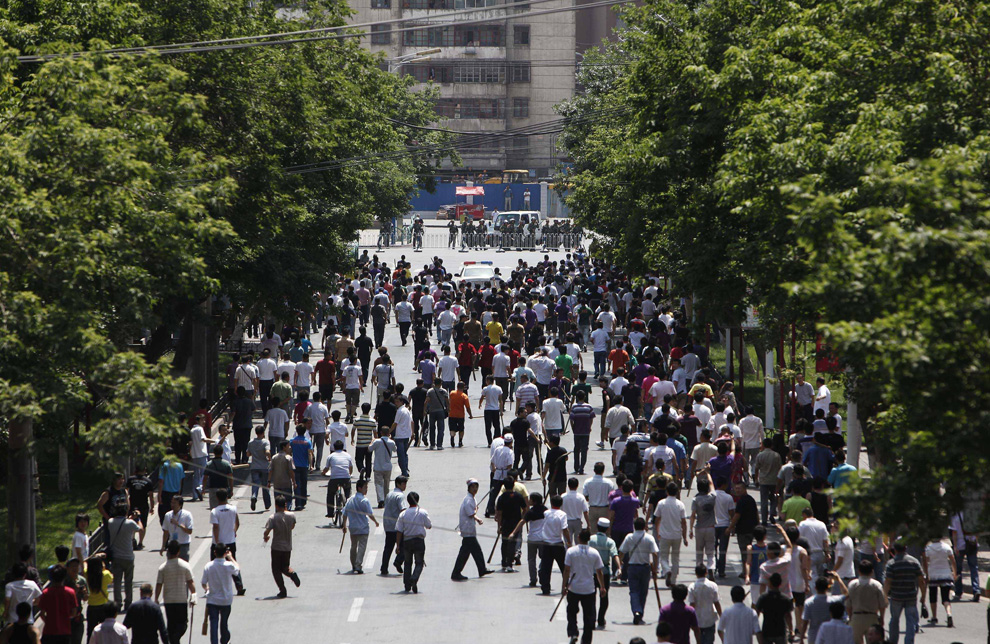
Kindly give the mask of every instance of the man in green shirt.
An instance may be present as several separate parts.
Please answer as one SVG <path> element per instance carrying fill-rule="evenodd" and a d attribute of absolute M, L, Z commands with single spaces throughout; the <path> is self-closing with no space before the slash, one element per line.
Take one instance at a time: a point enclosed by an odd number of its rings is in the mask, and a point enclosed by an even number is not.
<path fill-rule="evenodd" d="M 271 386 L 270 396 L 281 401 L 281 406 L 291 418 L 291 407 L 293 399 L 293 391 L 292 386 L 289 381 L 289 376 L 288 372 L 283 372 L 280 380 Z"/>
<path fill-rule="evenodd" d="M 805 497 L 798 495 L 794 495 L 789 498 L 782 504 L 781 514 L 785 520 L 793 520 L 799 523 L 803 518 L 802 513 L 805 508 L 811 508 L 811 504 Z"/>

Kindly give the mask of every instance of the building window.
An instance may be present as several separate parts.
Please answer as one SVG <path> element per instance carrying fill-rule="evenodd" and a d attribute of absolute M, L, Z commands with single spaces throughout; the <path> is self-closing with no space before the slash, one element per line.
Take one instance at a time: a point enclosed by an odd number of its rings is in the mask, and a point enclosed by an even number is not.
<path fill-rule="evenodd" d="M 454 9 L 454 0 L 403 0 L 402 6 L 406 9 L 436 10 Z"/>
<path fill-rule="evenodd" d="M 513 41 L 515 45 L 530 45 L 530 25 L 514 25 L 514 34 Z"/>
<path fill-rule="evenodd" d="M 438 101 L 434 111 L 442 118 L 451 119 L 505 119 L 505 99 L 444 98 Z"/>
<path fill-rule="evenodd" d="M 529 97 L 514 97 L 512 105 L 513 109 L 513 118 L 529 118 Z"/>
<path fill-rule="evenodd" d="M 482 63 L 472 64 L 469 63 L 456 65 L 453 70 L 453 83 L 503 83 L 505 80 L 505 67 L 503 63 Z"/>
<path fill-rule="evenodd" d="M 371 25 L 371 44 L 378 45 L 387 45 L 391 44 L 391 29 L 389 25 Z"/>
<path fill-rule="evenodd" d="M 391 9 L 391 0 L 371 0 L 371 9 Z"/>
<path fill-rule="evenodd" d="M 419 47 L 443 47 L 486 46 L 505 47 L 505 31 L 501 25 L 481 25 L 479 26 L 455 27 L 439 27 L 402 32 L 403 45 Z"/>
<path fill-rule="evenodd" d="M 526 83 L 530 82 L 530 65 L 529 61 L 524 63 L 512 63 L 511 68 L 511 81 L 515 83 Z"/>

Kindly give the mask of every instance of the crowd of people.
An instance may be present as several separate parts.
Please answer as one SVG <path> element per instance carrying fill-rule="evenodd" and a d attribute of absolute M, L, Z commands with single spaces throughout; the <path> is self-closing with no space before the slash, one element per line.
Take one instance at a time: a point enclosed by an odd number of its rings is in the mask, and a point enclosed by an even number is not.
<path fill-rule="evenodd" d="M 707 348 L 693 334 L 682 303 L 663 291 L 655 274 L 634 278 L 578 252 L 559 261 L 520 262 L 501 281 L 483 285 L 455 284 L 436 257 L 417 272 L 404 257 L 392 267 L 365 255 L 334 292 L 321 294 L 310 317 L 262 332 L 255 348 L 230 362 L 229 412 L 213 419 L 206 400 L 182 422 L 186 429 L 160 468 L 117 474 L 97 502 L 105 546 L 90 553 L 88 514 L 76 516 L 76 532 L 48 573 L 45 589 L 28 556 L 10 569 L 6 582 L 4 642 L 37 641 L 32 619 L 40 615 L 51 641 L 125 641 L 128 627 L 134 642 L 179 642 L 188 627 L 197 589 L 189 561 L 194 522 L 185 502 L 208 502 L 212 535 L 211 556 L 201 575 L 212 644 L 228 644 L 230 605 L 246 590 L 237 557 L 238 511 L 232 501 L 236 467 L 246 470 L 252 512 L 260 501 L 270 514 L 263 529 L 279 599 L 302 581 L 291 565 L 296 514 L 310 509 L 309 479 L 319 471 L 328 479 L 325 514 L 349 541 L 350 574 L 362 575 L 372 525 L 384 527 L 379 575 L 399 572 L 406 593 L 418 594 L 432 520 L 412 486 L 430 475 L 410 467 L 412 451 L 463 448 L 466 418 L 482 417 L 490 459 L 487 486 L 481 475 L 467 479 L 457 527 L 462 540 L 449 579 L 462 583 L 470 559 L 480 576 L 521 571 L 544 596 L 560 591 L 571 642 L 591 643 L 595 629 L 606 628 L 610 589 L 626 586 L 633 625 L 656 619 L 656 642 L 742 644 L 747 642 L 833 644 L 915 641 L 920 612 L 953 628 L 952 605 L 968 591 L 980 601 L 976 537 L 965 532 L 964 516 L 954 516 L 943 538 L 920 544 L 877 532 L 853 534 L 839 525 L 831 495 L 859 475 L 846 456 L 841 415 L 823 378 L 813 387 L 798 375 L 792 399 L 797 419 L 792 432 L 769 430 L 711 364 Z M 144 585 L 133 602 L 134 551 L 144 548 L 146 535 L 165 558 L 154 586 Z M 487 518 L 497 526 L 499 565 L 489 568 L 476 531 Z M 413 349 L 412 363 L 396 365 L 385 339 L 388 326 L 398 327 L 390 339 Z M 681 549 L 693 545 L 695 566 L 682 574 Z M 731 605 L 722 605 L 718 584 L 731 585 Z M 183 495 L 186 468 L 192 471 L 191 488 Z M 963 588 L 963 566 L 970 570 L 970 588 Z"/>

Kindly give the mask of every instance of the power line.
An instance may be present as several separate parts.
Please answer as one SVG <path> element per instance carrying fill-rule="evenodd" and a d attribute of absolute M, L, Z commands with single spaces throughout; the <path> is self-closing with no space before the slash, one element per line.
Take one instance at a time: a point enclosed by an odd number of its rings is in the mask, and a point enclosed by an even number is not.
<path fill-rule="evenodd" d="M 372 31 L 334 33 L 306 38 L 288 38 L 292 36 L 352 30 L 358 28 L 421 21 L 425 18 L 403 18 L 373 22 L 280 33 L 184 43 L 180 43 L 131 48 L 119 48 L 67 53 L 17 56 L 17 61 L 25 63 L 36 63 L 61 58 L 75 58 L 88 54 L 120 55 L 157 53 L 165 55 L 210 52 L 272 46 L 291 45 L 301 43 L 350 38 L 360 38 L 370 35 Z M 387 33 L 402 33 L 446 27 L 466 26 L 584 10 L 632 3 L 636 0 L 601 0 L 587 4 L 508 14 L 501 16 L 458 21 L 446 20 L 392 29 Z M 524 6 L 560 0 L 527 0 L 522 3 L 505 4 L 476 9 L 447 12 L 445 16 L 469 14 L 507 8 L 519 8 L 520 4 Z"/>

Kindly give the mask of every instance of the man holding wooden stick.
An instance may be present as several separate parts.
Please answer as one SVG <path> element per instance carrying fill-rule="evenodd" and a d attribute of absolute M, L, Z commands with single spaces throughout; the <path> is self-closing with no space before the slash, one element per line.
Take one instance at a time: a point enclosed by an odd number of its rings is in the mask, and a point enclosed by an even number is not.
<path fill-rule="evenodd" d="M 578 544 L 568 549 L 565 556 L 563 575 L 563 587 L 566 593 L 567 603 L 567 632 L 571 644 L 577 644 L 579 631 L 577 623 L 578 611 L 582 611 L 583 630 L 581 634 L 581 644 L 591 644 L 596 620 L 595 592 L 596 583 L 600 593 L 604 596 L 605 590 L 603 573 L 604 565 L 598 551 L 588 545 L 590 538 L 590 530 L 584 529 L 578 535 Z"/>

